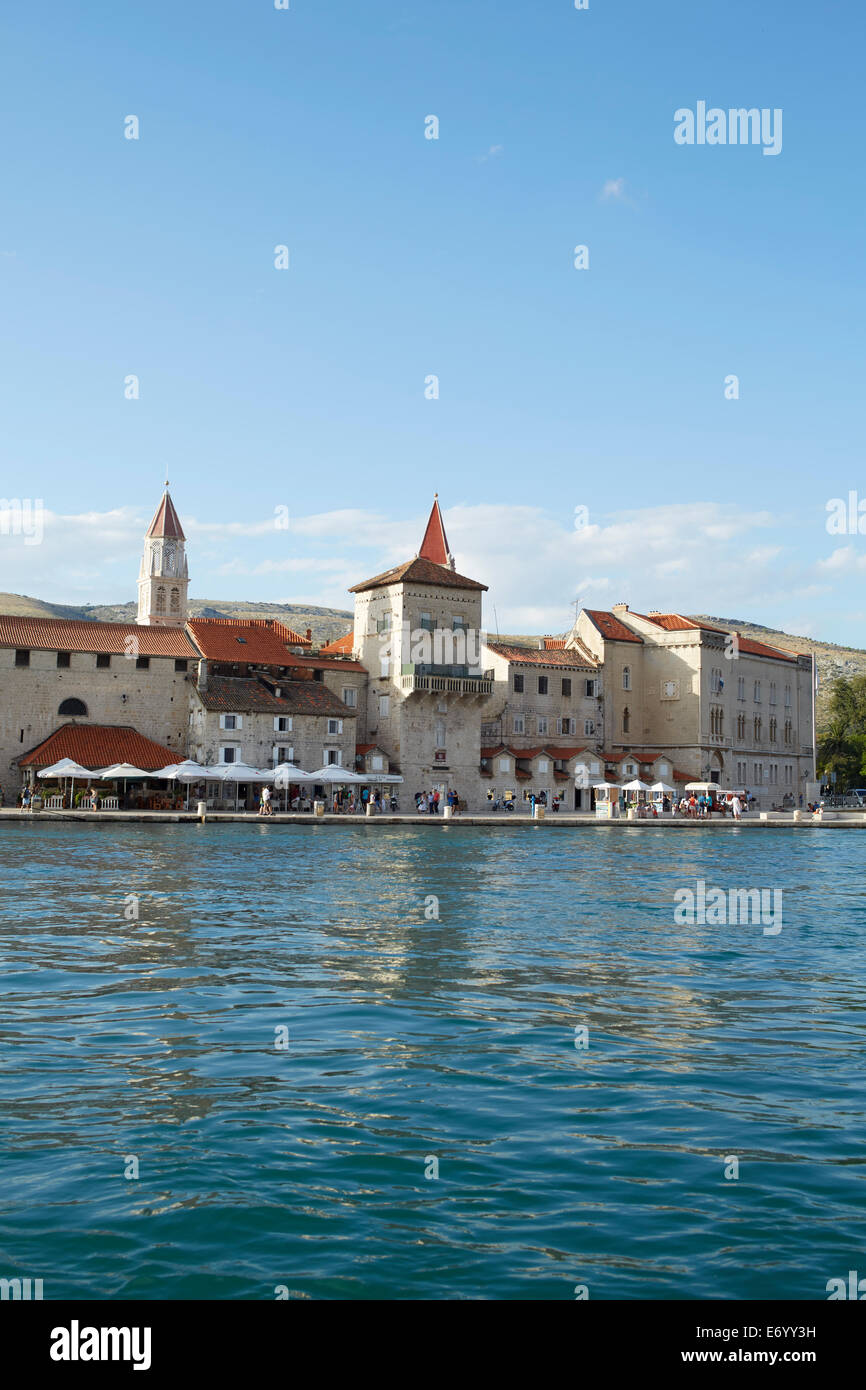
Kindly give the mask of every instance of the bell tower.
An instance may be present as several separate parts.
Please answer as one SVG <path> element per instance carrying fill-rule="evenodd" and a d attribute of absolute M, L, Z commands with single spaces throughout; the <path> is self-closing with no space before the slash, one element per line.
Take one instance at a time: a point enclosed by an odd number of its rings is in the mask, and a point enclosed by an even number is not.
<path fill-rule="evenodd" d="M 189 577 L 185 549 L 185 537 L 169 492 L 169 485 L 167 480 L 163 496 L 146 535 L 138 583 L 138 625 L 182 627 L 186 624 Z"/>

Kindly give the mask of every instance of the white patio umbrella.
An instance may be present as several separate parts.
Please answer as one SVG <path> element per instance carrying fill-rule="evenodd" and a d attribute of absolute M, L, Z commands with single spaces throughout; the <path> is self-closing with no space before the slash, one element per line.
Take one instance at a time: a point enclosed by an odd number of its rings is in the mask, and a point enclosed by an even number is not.
<path fill-rule="evenodd" d="M 120 763 L 94 774 L 102 780 L 123 781 L 123 796 L 125 801 L 127 780 L 143 780 L 152 777 L 152 772 L 143 770 L 127 763 Z"/>
<path fill-rule="evenodd" d="M 229 763 L 222 766 L 217 774 L 219 780 L 223 782 L 234 782 L 236 787 L 236 810 L 238 803 L 238 784 L 242 783 L 259 784 L 269 783 L 274 780 L 273 773 L 269 770 L 258 769 L 242 763 Z M 213 772 L 213 768 L 208 771 Z"/>
<path fill-rule="evenodd" d="M 676 794 L 676 788 L 662 781 L 657 781 L 652 785 L 650 789 L 653 793 L 668 794 Z"/>
<path fill-rule="evenodd" d="M 635 778 L 630 781 L 623 784 L 622 790 L 627 791 L 631 791 L 642 792 L 650 790 L 650 785 L 637 778 Z"/>
<path fill-rule="evenodd" d="M 710 791 L 718 789 L 716 783 L 701 781 L 696 781 L 685 784 L 685 791 Z"/>
<path fill-rule="evenodd" d="M 69 758 L 64 758 L 47 768 L 37 772 L 37 776 L 44 778 L 55 776 L 59 778 L 71 778 L 70 803 L 74 797 L 74 782 L 76 778 L 90 780 L 93 775 L 92 771 L 86 768 Z"/>
<path fill-rule="evenodd" d="M 610 783 L 606 781 L 600 781 L 592 783 L 592 789 L 598 791 L 621 790 L 619 784 Z"/>
<path fill-rule="evenodd" d="M 336 764 L 332 764 L 321 768 L 310 775 L 310 779 L 321 784 L 331 784 L 336 785 L 354 783 L 365 783 L 379 779 L 359 774 L 349 769 Z"/>

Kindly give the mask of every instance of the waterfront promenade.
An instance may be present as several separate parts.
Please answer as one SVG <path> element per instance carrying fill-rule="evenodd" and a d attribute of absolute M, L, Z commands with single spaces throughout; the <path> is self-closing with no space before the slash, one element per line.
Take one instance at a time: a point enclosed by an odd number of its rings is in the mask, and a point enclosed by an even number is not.
<path fill-rule="evenodd" d="M 262 824 L 394 827 L 413 825 L 451 829 L 463 827 L 502 827 L 544 830 L 548 828 L 605 827 L 619 829 L 662 829 L 676 831 L 790 828 L 795 830 L 814 829 L 866 829 L 866 813 L 838 811 L 815 817 L 809 813 L 782 812 L 752 813 L 737 820 L 730 817 L 691 818 L 683 817 L 597 819 L 595 815 L 575 813 L 550 815 L 537 822 L 525 814 L 478 814 L 462 813 L 452 818 L 443 815 L 386 813 L 371 817 L 344 814 L 280 813 L 264 816 L 255 813 L 208 811 L 203 821 L 208 824 L 244 823 Z M 199 823 L 202 818 L 194 811 L 92 811 L 88 810 L 32 811 L 19 808 L 0 808 L 0 825 L 7 820 L 36 822 L 143 823 Z"/>

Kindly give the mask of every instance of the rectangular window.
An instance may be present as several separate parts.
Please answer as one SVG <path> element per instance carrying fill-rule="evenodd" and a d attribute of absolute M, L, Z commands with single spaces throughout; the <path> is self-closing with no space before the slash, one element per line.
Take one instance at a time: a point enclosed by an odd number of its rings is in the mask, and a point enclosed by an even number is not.
<path fill-rule="evenodd" d="M 241 715 L 237 714 L 224 714 L 220 716 L 220 728 L 227 730 L 240 730 L 243 726 L 243 720 Z"/>
<path fill-rule="evenodd" d="M 328 719 L 328 724 L 327 731 L 329 735 L 334 735 L 341 734 L 343 730 L 343 721 L 340 719 Z"/>
<path fill-rule="evenodd" d="M 761 682 L 756 680 L 754 683 L 754 702 L 757 703 L 761 702 Z"/>
<path fill-rule="evenodd" d="M 499 772 L 508 773 L 510 768 L 510 760 L 507 758 L 499 758 Z"/>
<path fill-rule="evenodd" d="M 746 697 L 746 693 L 745 688 L 746 682 L 744 677 L 738 677 L 738 700 L 745 701 Z"/>
<path fill-rule="evenodd" d="M 344 688 L 341 693 L 343 703 L 349 708 L 357 708 L 357 690 L 353 687 L 349 688 Z"/>
<path fill-rule="evenodd" d="M 513 679 L 513 688 L 515 693 L 524 693 L 524 676 L 521 674 L 514 674 Z"/>
<path fill-rule="evenodd" d="M 428 612 L 422 612 L 420 615 L 420 628 L 425 631 L 433 632 L 435 626 L 430 613 Z"/>
<path fill-rule="evenodd" d="M 441 749 L 446 747 L 446 727 L 444 721 L 436 720 L 434 727 L 434 746 Z"/>
<path fill-rule="evenodd" d="M 150 666 L 150 656 L 139 656 L 136 660 L 136 669 L 143 670 L 148 670 Z"/>
<path fill-rule="evenodd" d="M 548 718 L 545 716 L 538 716 L 538 734 L 541 736 L 548 736 Z"/>
<path fill-rule="evenodd" d="M 374 755 L 371 760 L 371 771 L 384 771 L 384 759 L 382 755 Z"/>
<path fill-rule="evenodd" d="M 774 706 L 777 702 L 776 697 L 776 682 L 770 682 L 769 689 L 769 703 Z"/>
<path fill-rule="evenodd" d="M 525 733 L 525 719 L 523 715 L 515 715 L 513 718 L 513 727 L 512 732 L 516 735 L 521 735 Z"/>
<path fill-rule="evenodd" d="M 585 682 L 585 695 L 588 697 L 594 697 L 596 693 L 596 683 L 594 679 L 587 679 Z"/>
<path fill-rule="evenodd" d="M 58 669 L 66 669 L 70 668 L 70 652 L 57 651 L 57 665 Z"/>
<path fill-rule="evenodd" d="M 340 749 L 330 748 L 324 748 L 324 766 L 342 766 L 342 753 Z"/>
<path fill-rule="evenodd" d="M 381 718 L 385 718 L 389 717 L 390 711 L 390 696 L 386 695 L 379 695 L 379 715 Z"/>
<path fill-rule="evenodd" d="M 293 721 L 291 716 L 274 716 L 274 732 L 290 732 L 293 728 Z"/>
<path fill-rule="evenodd" d="M 547 676 L 540 676 L 538 679 L 538 695 L 548 695 L 549 681 Z"/>
<path fill-rule="evenodd" d="M 294 759 L 293 747 L 275 745 L 272 751 L 273 763 L 274 767 L 281 763 L 292 763 Z"/>
<path fill-rule="evenodd" d="M 221 747 L 220 752 L 220 762 L 224 764 L 234 763 L 238 761 L 236 747 L 230 745 Z"/>
<path fill-rule="evenodd" d="M 106 669 L 111 667 L 111 654 L 107 653 L 98 653 L 96 657 L 96 665 L 97 669 Z"/>
<path fill-rule="evenodd" d="M 180 673 L 184 673 L 188 671 L 188 661 L 185 659 L 176 659 L 174 665 L 175 672 Z"/>
<path fill-rule="evenodd" d="M 594 720 L 588 719 L 585 722 L 585 736 L 593 736 L 595 732 Z"/>
<path fill-rule="evenodd" d="M 562 678 L 562 695 L 566 698 L 570 698 L 572 694 L 572 683 L 571 678 Z"/>
<path fill-rule="evenodd" d="M 26 649 L 17 649 L 15 655 L 15 667 L 28 667 L 30 664 L 30 651 Z"/>

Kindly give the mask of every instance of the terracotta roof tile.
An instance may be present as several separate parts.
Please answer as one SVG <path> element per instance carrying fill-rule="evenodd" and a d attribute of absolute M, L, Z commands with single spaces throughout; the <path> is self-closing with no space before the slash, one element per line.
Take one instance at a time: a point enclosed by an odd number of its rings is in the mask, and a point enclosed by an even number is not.
<path fill-rule="evenodd" d="M 444 528 L 444 524 L 439 506 L 437 493 L 434 501 L 419 553 L 420 557 L 427 559 L 441 566 L 449 566 L 450 552 Z"/>
<path fill-rule="evenodd" d="M 617 641 L 627 641 L 642 644 L 643 638 L 629 630 L 613 613 L 603 610 L 594 610 L 584 609 L 587 615 L 606 640 Z"/>
<path fill-rule="evenodd" d="M 345 635 L 325 645 L 320 648 L 320 655 L 326 656 L 331 655 L 345 655 L 352 656 L 354 648 L 354 628 Z"/>
<path fill-rule="evenodd" d="M 64 758 L 69 758 L 93 771 L 119 763 L 127 763 L 147 771 L 158 770 L 181 759 L 180 753 L 146 738 L 130 726 L 67 724 L 57 729 L 46 739 L 18 760 L 20 766 L 47 767 Z"/>
<path fill-rule="evenodd" d="M 167 488 L 146 534 L 146 538 L 169 538 L 185 540 L 184 534 L 176 511 Z"/>
<path fill-rule="evenodd" d="M 134 636 L 141 655 L 194 659 L 197 653 L 182 629 L 40 617 L 22 617 L 11 615 L 0 615 L 0 646 L 39 650 L 118 654 L 125 655 L 127 639 Z"/>
<path fill-rule="evenodd" d="M 752 655 L 763 656 L 786 661 L 796 664 L 798 659 L 798 654 L 793 652 L 780 650 L 754 640 L 738 636 L 738 645 L 739 651 Z"/>
<path fill-rule="evenodd" d="M 546 667 L 559 667 L 570 669 L 596 668 L 598 664 L 594 658 L 571 649 L 548 649 L 544 650 L 488 640 L 485 645 L 496 654 L 514 663 L 529 664 Z"/>
<path fill-rule="evenodd" d="M 193 618 L 188 621 L 188 629 L 203 656 L 210 660 L 235 663 L 243 662 L 267 665 L 290 665 L 290 648 L 301 647 L 308 650 L 311 642 L 277 620 L 271 619 L 233 619 Z"/>
<path fill-rule="evenodd" d="M 412 582 L 428 585 L 486 591 L 488 586 L 454 572 L 450 568 L 423 557 L 418 556 L 411 560 L 350 588 L 349 592 L 356 593 L 364 592 L 371 589 L 399 583 Z"/>

